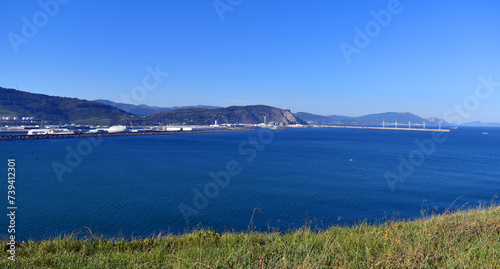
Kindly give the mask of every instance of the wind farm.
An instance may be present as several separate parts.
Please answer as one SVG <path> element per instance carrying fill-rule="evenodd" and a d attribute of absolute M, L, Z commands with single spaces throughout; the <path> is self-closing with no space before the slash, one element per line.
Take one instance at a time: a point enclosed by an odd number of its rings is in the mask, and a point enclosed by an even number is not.
<path fill-rule="evenodd" d="M 381 126 L 367 126 L 361 125 L 363 126 L 340 125 L 316 125 L 313 127 L 318 127 L 325 128 L 323 127 L 338 128 L 361 129 L 367 129 L 386 130 L 390 130 L 413 131 L 419 131 L 440 132 L 451 132 L 451 129 L 443 129 L 440 121 L 437 129 L 435 128 L 426 128 L 425 121 L 421 124 L 417 123 L 413 123 L 409 122 L 404 124 L 399 123 L 396 121 L 392 123 L 388 123 L 383 121 Z"/>

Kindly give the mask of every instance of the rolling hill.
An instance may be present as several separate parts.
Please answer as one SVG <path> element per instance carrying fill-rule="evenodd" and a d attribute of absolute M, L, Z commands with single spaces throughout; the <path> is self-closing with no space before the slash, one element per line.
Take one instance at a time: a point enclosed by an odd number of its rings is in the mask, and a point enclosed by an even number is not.
<path fill-rule="evenodd" d="M 251 106 L 234 106 L 226 108 L 212 108 L 214 107 L 176 109 L 158 113 L 145 117 L 140 117 L 113 106 L 94 101 L 90 101 L 73 98 L 61 97 L 38 94 L 0 87 L 0 116 L 34 117 L 37 122 L 43 119 L 44 123 L 55 124 L 92 124 L 107 125 L 122 124 L 127 125 L 131 122 L 138 125 L 159 124 L 214 124 L 216 119 L 219 123 L 233 123 L 254 124 L 263 123 L 265 118 L 268 123 L 272 122 L 286 124 L 300 123 L 307 124 L 306 122 L 296 117 L 288 110 L 261 105 Z M 146 110 L 151 111 L 151 107 L 145 106 Z"/>
<path fill-rule="evenodd" d="M 116 124 L 127 124 L 131 123 L 144 125 L 169 124 L 197 124 L 201 125 L 219 123 L 229 123 L 258 124 L 263 122 L 281 124 L 296 124 L 353 125 L 381 125 L 383 121 L 387 123 L 397 122 L 403 125 L 409 122 L 413 124 L 420 124 L 424 123 L 429 126 L 438 125 L 441 121 L 443 126 L 449 124 L 437 118 L 425 119 L 411 113 L 402 113 L 392 112 L 373 114 L 356 117 L 351 117 L 338 115 L 324 116 L 301 112 L 293 114 L 288 110 L 263 105 L 245 106 L 233 106 L 225 108 L 219 108 L 208 106 L 182 107 L 155 107 L 144 105 L 135 105 L 115 103 L 107 100 L 88 101 L 75 98 L 59 97 L 32 93 L 0 87 L 0 116 L 34 117 L 36 121 L 42 119 L 51 124 L 63 123 L 111 125 Z M 466 125 L 477 126 L 486 125 L 482 123 L 470 123 Z"/>
<path fill-rule="evenodd" d="M 37 94 L 11 89 L 4 88 L 0 87 L 0 115 L 5 115 L 23 117 L 34 117 L 36 121 L 42 119 L 47 123 L 56 124 L 60 123 L 91 124 L 109 125 L 116 124 L 123 124 L 136 119 L 136 116 L 114 107 L 96 102 L 72 98 L 51 96 L 42 94 Z"/>
<path fill-rule="evenodd" d="M 196 108 L 182 109 L 154 114 L 144 120 L 150 124 L 156 124 L 160 123 L 165 124 L 198 124 L 202 125 L 207 124 L 214 124 L 216 119 L 219 124 L 226 123 L 235 123 L 256 124 L 263 123 L 265 119 L 267 123 L 274 122 L 278 124 L 282 123 L 285 124 L 307 124 L 306 122 L 292 114 L 289 110 L 261 105 L 257 105 L 253 106 L 233 106 L 225 108 L 208 109 L 206 108 Z"/>

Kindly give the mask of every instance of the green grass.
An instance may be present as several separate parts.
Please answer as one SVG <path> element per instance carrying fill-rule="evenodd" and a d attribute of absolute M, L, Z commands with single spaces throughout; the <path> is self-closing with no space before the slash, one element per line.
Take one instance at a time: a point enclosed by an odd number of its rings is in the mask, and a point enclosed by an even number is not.
<path fill-rule="evenodd" d="M 244 233 L 230 232 L 220 234 L 207 230 L 200 230 L 180 236 L 162 235 L 144 239 L 131 240 L 95 238 L 79 239 L 75 236 L 66 236 L 44 241 L 32 241 L 18 244 L 16 253 L 17 263 L 9 262 L 5 252 L 2 266 L 16 268 L 443 268 L 500 268 L 500 207 L 490 207 L 435 216 L 413 221 L 391 221 L 381 225 L 371 225 L 364 223 L 348 227 L 333 227 L 317 232 L 307 227 L 283 233 L 276 232 L 262 233 L 249 231 Z M 1 242 L 5 251 L 6 242 Z"/>

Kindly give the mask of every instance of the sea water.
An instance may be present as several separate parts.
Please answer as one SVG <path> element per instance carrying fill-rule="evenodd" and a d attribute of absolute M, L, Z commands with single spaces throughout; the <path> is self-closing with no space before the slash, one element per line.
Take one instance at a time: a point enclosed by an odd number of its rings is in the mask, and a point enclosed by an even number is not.
<path fill-rule="evenodd" d="M 62 234 L 81 231 L 111 237 L 148 236 L 162 232 L 182 233 L 201 226 L 219 231 L 252 229 L 261 231 L 294 229 L 307 225 L 324 228 L 334 225 L 349 225 L 362 221 L 377 223 L 395 218 L 408 219 L 421 217 L 423 212 L 442 212 L 448 209 L 466 208 L 484 203 L 489 204 L 500 191 L 500 128 L 460 128 L 449 133 L 382 130 L 319 128 L 278 130 L 258 129 L 253 131 L 155 136 L 144 136 L 13 141 L 0 141 L 1 192 L 5 197 L 4 209 L 7 205 L 7 159 L 16 159 L 16 235 L 19 240 L 42 239 Z M 3 235 L 7 234 L 8 217 L 0 218 Z"/>

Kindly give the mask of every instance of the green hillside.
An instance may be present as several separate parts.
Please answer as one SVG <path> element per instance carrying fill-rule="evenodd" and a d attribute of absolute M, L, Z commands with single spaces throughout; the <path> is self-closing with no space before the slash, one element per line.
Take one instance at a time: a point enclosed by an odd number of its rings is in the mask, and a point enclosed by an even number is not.
<path fill-rule="evenodd" d="M 296 117 L 288 110 L 262 105 L 256 105 L 254 106 L 233 106 L 225 108 L 208 109 L 204 108 L 196 108 L 182 109 L 155 114 L 145 119 L 146 122 L 153 124 L 161 123 L 166 124 L 198 124 L 203 125 L 210 124 L 214 124 L 216 119 L 219 124 L 226 123 L 235 123 L 256 124 L 263 123 L 265 119 L 267 123 L 274 122 L 278 124 L 293 124 L 297 123 L 302 124 L 307 124 L 306 122 Z"/>
<path fill-rule="evenodd" d="M 138 117 L 114 107 L 91 101 L 82 100 L 74 98 L 58 97 L 41 94 L 37 94 L 0 87 L 0 115 L 6 115 L 22 117 L 34 117 L 36 121 L 42 119 L 47 123 L 58 124 L 56 123 L 94 124 L 109 125 L 126 123 Z"/>
<path fill-rule="evenodd" d="M 261 105 L 251 106 L 234 106 L 226 108 L 195 108 L 179 109 L 166 112 L 157 113 L 147 117 L 140 117 L 122 110 L 113 106 L 97 102 L 73 98 L 50 96 L 42 94 L 37 94 L 0 87 L 0 116 L 34 117 L 36 121 L 42 120 L 46 123 L 59 124 L 98 124 L 102 125 L 125 124 L 129 123 L 146 125 L 167 124 L 196 124 L 203 125 L 214 124 L 216 120 L 220 123 L 234 123 L 257 124 L 264 122 L 274 122 L 278 124 L 306 124 L 306 122 L 296 117 L 288 110 Z"/>

